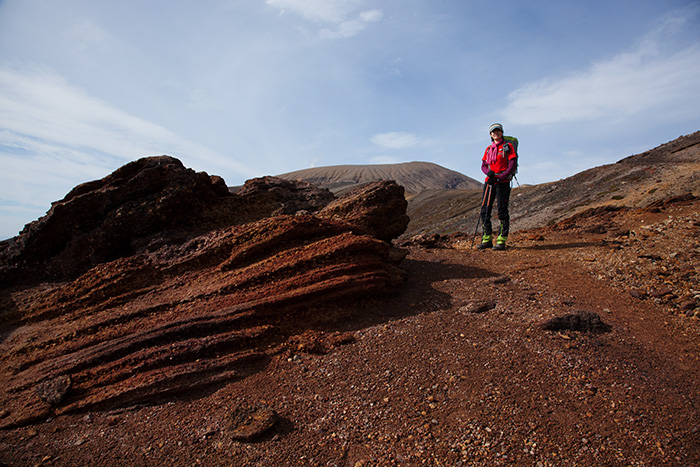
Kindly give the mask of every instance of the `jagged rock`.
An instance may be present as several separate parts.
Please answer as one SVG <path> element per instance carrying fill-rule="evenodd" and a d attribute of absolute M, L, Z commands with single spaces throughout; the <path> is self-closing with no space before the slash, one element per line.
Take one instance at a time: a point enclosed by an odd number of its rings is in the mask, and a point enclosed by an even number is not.
<path fill-rule="evenodd" d="M 182 242 L 211 230 L 258 220 L 275 214 L 294 213 L 300 210 L 317 211 L 334 198 L 329 191 L 316 188 L 307 183 L 265 177 L 251 180 L 236 194 L 231 194 L 222 178 L 185 168 L 179 160 L 168 156 L 143 158 L 125 165 L 103 179 L 81 184 L 69 192 L 64 199 L 54 203 L 46 216 L 26 226 L 19 236 L 0 248 L 0 280 L 35 279 L 72 279 L 98 264 L 158 248 L 163 245 Z"/>
<path fill-rule="evenodd" d="M 396 185 L 379 183 L 357 193 L 360 199 L 344 198 L 343 205 L 352 209 L 334 211 L 331 219 L 297 212 L 299 208 L 317 209 L 327 199 L 323 193 L 301 183 L 263 179 L 255 180 L 236 194 L 224 194 L 220 182 L 188 170 L 172 158 L 151 158 L 121 169 L 100 181 L 75 188 L 48 216 L 26 232 L 25 247 L 51 231 L 71 233 L 109 249 L 110 245 L 128 244 L 113 261 L 86 246 L 85 257 L 71 262 L 68 252 L 77 253 L 78 244 L 69 239 L 62 251 L 58 244 L 22 264 L 29 274 L 48 264 L 63 281 L 24 289 L 22 301 L 2 300 L 1 316 L 15 331 L 0 343 L 0 406 L 7 408 L 0 418 L 0 428 L 22 424 L 47 416 L 47 409 L 58 415 L 87 409 L 120 407 L 194 391 L 242 378 L 263 368 L 288 338 L 307 331 L 310 310 L 323 315 L 325 308 L 368 297 L 406 279 L 397 266 L 406 254 L 388 243 L 400 229 L 405 215 Z M 80 206 L 93 206 L 99 199 L 112 201 L 82 223 L 68 215 Z M 343 339 L 332 334 L 319 342 L 326 352 Z M 202 208 L 188 219 L 186 210 L 177 213 L 177 199 L 190 209 Z M 158 242 L 143 240 L 158 226 L 165 232 L 151 234 Z M 92 264 L 92 268 L 68 281 L 69 276 Z M 210 229 L 200 234 L 201 220 Z M 290 208 L 290 215 L 271 215 Z M 139 234 L 141 241 L 142 248 L 133 243 Z M 124 221 L 143 223 L 137 227 Z M 394 208 L 387 213 L 385 203 Z M 267 195 L 266 186 L 275 192 Z"/>
<path fill-rule="evenodd" d="M 600 333 L 610 332 L 611 326 L 603 322 L 598 314 L 584 310 L 580 310 L 575 312 L 567 314 L 563 316 L 550 319 L 541 324 L 541 328 L 545 330 L 560 331 L 567 330 L 583 332 Z"/>
<path fill-rule="evenodd" d="M 629 292 L 631 296 L 637 299 L 642 299 L 646 298 L 646 292 L 642 290 L 634 289 L 630 289 Z"/>
<path fill-rule="evenodd" d="M 299 180 L 288 180 L 276 177 L 266 176 L 246 181 L 243 187 L 234 193 L 241 197 L 255 199 L 260 203 L 264 200 L 279 205 L 276 214 L 294 214 L 301 211 L 308 213 L 314 213 L 325 207 L 336 198 L 328 189 L 318 188 L 305 181 Z"/>
<path fill-rule="evenodd" d="M 655 288 L 650 288 L 649 293 L 652 297 L 657 298 L 661 298 L 665 296 L 670 295 L 672 294 L 672 290 L 670 288 L 663 286 L 665 287 Z"/>
<path fill-rule="evenodd" d="M 341 219 L 354 227 L 356 232 L 370 235 L 381 240 L 388 242 L 404 233 L 408 225 L 409 218 L 406 214 L 407 202 L 404 196 L 404 188 L 393 181 L 385 180 L 368 184 L 353 191 L 332 202 L 319 212 L 319 217 L 331 219 Z"/>
<path fill-rule="evenodd" d="M 498 285 L 507 283 L 511 281 L 511 279 L 509 277 L 505 276 L 498 276 L 491 279 L 491 281 L 492 283 Z"/>
<path fill-rule="evenodd" d="M 55 405 L 59 405 L 64 399 L 71 387 L 72 382 L 70 376 L 60 376 L 50 380 L 46 381 L 38 385 L 36 389 L 39 397 L 42 400 L 53 406 Z"/>

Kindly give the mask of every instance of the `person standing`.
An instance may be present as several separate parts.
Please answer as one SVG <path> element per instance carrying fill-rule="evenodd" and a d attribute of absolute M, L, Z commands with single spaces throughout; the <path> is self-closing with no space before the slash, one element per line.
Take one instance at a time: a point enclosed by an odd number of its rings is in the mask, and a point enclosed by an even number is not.
<path fill-rule="evenodd" d="M 480 212 L 483 228 L 482 242 L 477 248 L 481 250 L 489 248 L 499 251 L 505 250 L 509 229 L 509 201 L 511 189 L 511 180 L 517 169 L 517 154 L 514 145 L 504 139 L 503 126 L 499 123 L 495 123 L 490 126 L 489 131 L 492 143 L 486 148 L 482 161 L 482 170 L 487 177 L 484 187 L 484 195 L 489 195 L 483 204 Z M 494 246 L 491 217 L 494 198 L 499 206 L 497 212 L 500 225 L 498 235 Z"/>

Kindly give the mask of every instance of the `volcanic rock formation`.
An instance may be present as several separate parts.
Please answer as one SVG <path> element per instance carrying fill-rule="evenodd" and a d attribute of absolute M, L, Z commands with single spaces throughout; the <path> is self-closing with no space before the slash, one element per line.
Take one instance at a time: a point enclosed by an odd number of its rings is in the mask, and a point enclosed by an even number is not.
<path fill-rule="evenodd" d="M 176 159 L 163 156 L 142 159 L 128 164 L 103 179 L 78 186 L 53 206 L 45 217 L 27 226 L 18 237 L 4 244 L 0 251 L 3 285 L 0 319 L 6 332 L 0 345 L 1 427 L 27 423 L 47 416 L 90 408 L 117 407 L 184 394 L 236 380 L 264 368 L 271 355 L 281 351 L 289 337 L 303 333 L 332 309 L 332 305 L 375 293 L 404 278 L 397 265 L 403 257 L 389 242 L 404 231 L 408 222 L 403 189 L 393 182 L 376 182 L 335 201 L 328 190 L 320 190 L 308 184 L 267 177 L 247 182 L 237 193 L 230 193 L 222 179 L 187 169 Z M 299 319 L 310 312 L 313 319 Z"/>

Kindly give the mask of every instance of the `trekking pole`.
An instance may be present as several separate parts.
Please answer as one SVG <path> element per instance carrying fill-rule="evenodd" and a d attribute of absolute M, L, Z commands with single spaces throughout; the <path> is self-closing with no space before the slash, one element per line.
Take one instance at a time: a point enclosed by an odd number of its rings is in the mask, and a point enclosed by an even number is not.
<path fill-rule="evenodd" d="M 470 249 L 473 249 L 474 238 L 475 238 L 478 232 L 479 225 L 481 221 L 483 208 L 485 204 L 487 199 L 490 199 L 490 194 L 492 185 L 487 183 L 485 188 L 480 210 L 479 209 L 479 214 L 474 234 L 472 238 Z"/>

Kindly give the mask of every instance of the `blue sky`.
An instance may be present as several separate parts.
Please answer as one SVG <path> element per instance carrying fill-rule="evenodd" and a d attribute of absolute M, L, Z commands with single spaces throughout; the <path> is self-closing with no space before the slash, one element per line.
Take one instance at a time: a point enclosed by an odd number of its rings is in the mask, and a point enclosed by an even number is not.
<path fill-rule="evenodd" d="M 592 167 L 613 162 L 700 129 L 700 2 L 672 0 L 505 1 L 433 0 L 0 0 L 0 231 L 0 238 L 14 237 L 25 224 L 40 217 L 78 183 L 102 178 L 127 162 L 149 155 L 167 154 L 180 158 L 187 167 L 224 177 L 229 185 L 241 185 L 246 179 L 318 166 L 429 161 L 480 179 L 479 161 L 488 140 L 488 126 L 497 121 L 520 140 L 520 182 L 533 184 L 558 180 Z"/>

